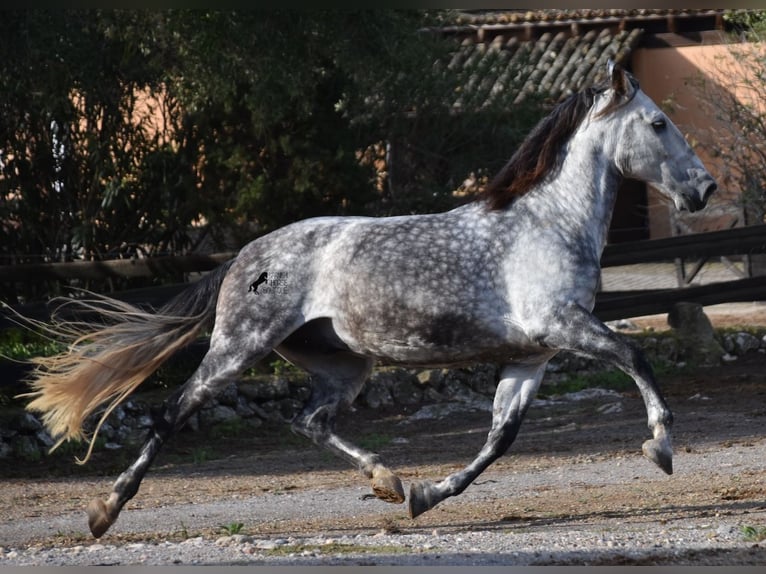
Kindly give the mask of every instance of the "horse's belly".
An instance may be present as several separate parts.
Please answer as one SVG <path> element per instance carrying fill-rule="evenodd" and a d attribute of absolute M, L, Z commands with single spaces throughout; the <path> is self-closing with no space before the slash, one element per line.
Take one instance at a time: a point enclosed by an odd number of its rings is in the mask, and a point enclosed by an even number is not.
<path fill-rule="evenodd" d="M 456 365 L 482 361 L 491 362 L 522 361 L 544 353 L 543 349 L 508 331 L 504 324 L 480 322 L 456 315 L 446 314 L 423 321 L 417 321 L 403 313 L 398 324 L 388 324 L 387 328 L 381 328 L 381 321 L 375 321 L 369 316 L 355 320 L 333 321 L 335 329 L 340 337 L 354 352 L 374 357 L 381 363 L 396 365 L 427 366 Z"/>

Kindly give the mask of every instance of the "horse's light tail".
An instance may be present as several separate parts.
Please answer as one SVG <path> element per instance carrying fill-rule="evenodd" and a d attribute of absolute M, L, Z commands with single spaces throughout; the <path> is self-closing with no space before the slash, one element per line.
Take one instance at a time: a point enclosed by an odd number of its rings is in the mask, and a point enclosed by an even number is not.
<path fill-rule="evenodd" d="M 60 308 L 75 309 L 90 315 L 97 314 L 99 319 L 64 322 L 55 317 L 50 324 L 34 323 L 48 335 L 68 343 L 68 349 L 58 355 L 32 359 L 35 366 L 29 384 L 32 390 L 20 396 L 34 398 L 25 408 L 42 414 L 42 422 L 56 441 L 51 452 L 65 441 L 87 439 L 90 443 L 86 456 L 79 463 L 84 464 L 90 458 L 95 437 L 111 412 L 176 351 L 192 342 L 214 317 L 218 292 L 231 260 L 210 273 L 184 291 L 154 313 L 142 310 L 134 306 L 105 296 L 95 295 L 87 300 L 66 298 Z M 84 421 L 104 403 L 108 405 L 100 417 L 92 434 L 88 437 L 83 430 Z"/>

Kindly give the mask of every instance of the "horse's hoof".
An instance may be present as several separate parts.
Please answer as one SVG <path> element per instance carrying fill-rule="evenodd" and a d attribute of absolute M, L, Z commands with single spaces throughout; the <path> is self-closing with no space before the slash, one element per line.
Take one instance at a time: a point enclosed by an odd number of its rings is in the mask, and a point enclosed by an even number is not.
<path fill-rule="evenodd" d="M 99 538 L 107 531 L 114 521 L 110 516 L 106 505 L 101 499 L 95 498 L 89 503 L 87 508 L 88 522 L 91 532 L 95 538 Z"/>
<path fill-rule="evenodd" d="M 427 482 L 418 482 L 411 484 L 408 504 L 410 517 L 414 519 L 436 505 L 431 495 L 431 484 Z"/>
<path fill-rule="evenodd" d="M 372 487 L 374 493 L 376 497 L 386 502 L 400 504 L 404 502 L 405 498 L 404 489 L 401 480 L 397 476 L 387 469 L 380 467 L 373 472 Z"/>
<path fill-rule="evenodd" d="M 667 439 L 651 439 L 644 442 L 642 449 L 644 456 L 653 462 L 663 470 L 667 475 L 672 475 L 673 471 L 673 464 L 672 459 L 673 455 L 672 450 Z"/>

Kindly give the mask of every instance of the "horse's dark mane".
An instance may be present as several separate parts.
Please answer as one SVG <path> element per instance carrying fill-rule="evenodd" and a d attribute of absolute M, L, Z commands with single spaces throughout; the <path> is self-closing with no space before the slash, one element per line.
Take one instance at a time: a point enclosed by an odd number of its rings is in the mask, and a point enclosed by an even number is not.
<path fill-rule="evenodd" d="M 479 200 L 486 202 L 490 210 L 502 210 L 512 203 L 514 199 L 524 194 L 543 179 L 546 175 L 559 168 L 562 158 L 560 151 L 578 127 L 594 103 L 595 95 L 605 90 L 607 86 L 599 86 L 589 88 L 571 95 L 556 105 L 550 114 L 544 118 L 533 128 L 507 163 L 489 183 L 480 195 Z M 627 102 L 616 91 L 614 99 L 598 114 L 604 116 Z"/>

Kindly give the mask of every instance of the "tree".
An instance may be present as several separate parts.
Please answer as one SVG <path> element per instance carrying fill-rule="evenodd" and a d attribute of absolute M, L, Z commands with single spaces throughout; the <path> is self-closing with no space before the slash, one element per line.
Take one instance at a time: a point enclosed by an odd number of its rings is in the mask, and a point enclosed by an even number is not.
<path fill-rule="evenodd" d="M 713 121 L 711 127 L 696 130 L 695 139 L 716 165 L 723 194 L 728 191 L 727 201 L 741 210 L 745 225 L 766 223 L 766 45 L 763 41 L 766 30 L 766 11 L 743 10 L 727 15 L 733 28 L 725 51 L 714 59 L 712 73 L 707 77 L 699 75 L 688 82 L 698 97 L 700 104 Z M 761 274 L 766 271 L 766 263 L 761 256 L 750 256 L 750 274 Z"/>
<path fill-rule="evenodd" d="M 711 73 L 707 78 L 700 75 L 690 79 L 689 83 L 712 120 L 712 126 L 696 132 L 699 145 L 712 157 L 721 173 L 723 186 L 737 190 L 735 200 L 739 202 L 745 214 L 747 224 L 763 223 L 766 212 L 766 50 L 762 38 L 766 23 L 766 12 L 741 11 L 728 16 L 734 25 L 734 30 L 724 52 L 714 59 Z"/>
<path fill-rule="evenodd" d="M 468 104 L 456 113 L 452 100 L 466 78 L 445 65 L 457 44 L 434 31 L 451 13 L 425 10 L 186 10 L 121 10 L 7 11 L 0 23 L 4 39 L 0 52 L 0 263 L 142 256 L 189 251 L 209 236 L 216 247 L 237 245 L 291 221 L 316 215 L 409 213 L 447 208 L 458 201 L 452 192 L 473 171 L 479 174 L 499 168 L 538 115 L 501 100 Z M 395 141 L 399 180 L 381 177 L 378 153 Z M 139 284 L 122 281 L 92 289 L 118 289 Z M 47 288 L 26 296 L 46 294 Z"/>
<path fill-rule="evenodd" d="M 0 23 L 4 41 L 0 47 L 0 145 L 2 156 L 0 184 L 0 231 L 2 255 L 14 261 L 82 259 L 101 259 L 136 244 L 159 244 L 164 228 L 173 228 L 174 222 L 159 229 L 152 227 L 155 210 L 167 188 L 153 188 L 151 195 L 140 191 L 154 176 L 150 173 L 164 153 L 162 132 L 150 131 L 141 115 L 139 94 L 160 91 L 162 64 L 146 56 L 137 40 L 139 31 L 152 27 L 155 16 L 147 12 L 77 11 L 29 11 L 8 11 Z"/>

